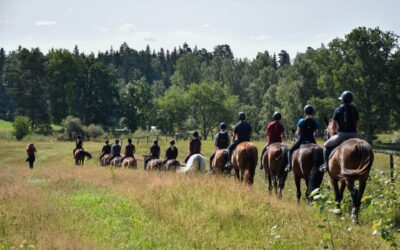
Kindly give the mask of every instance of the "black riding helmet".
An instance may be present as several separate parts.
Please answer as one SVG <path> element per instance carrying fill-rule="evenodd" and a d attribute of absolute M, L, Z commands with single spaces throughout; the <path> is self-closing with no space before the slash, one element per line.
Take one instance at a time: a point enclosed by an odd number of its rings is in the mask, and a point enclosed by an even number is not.
<path fill-rule="evenodd" d="M 128 143 L 132 143 L 132 139 L 130 137 L 128 140 Z"/>
<path fill-rule="evenodd" d="M 155 140 L 154 138 L 153 143 L 157 145 L 158 144 L 158 140 L 156 138 Z"/>
<path fill-rule="evenodd" d="M 108 139 L 104 141 L 106 142 L 104 143 L 109 144 L 109 140 Z"/>
<path fill-rule="evenodd" d="M 341 100 L 343 101 L 341 102 L 348 104 L 352 102 L 353 100 L 353 95 L 351 91 L 344 91 L 338 99 Z"/>
<path fill-rule="evenodd" d="M 227 125 L 226 125 L 224 122 L 220 123 L 220 127 L 219 125 L 220 129 L 225 130 L 227 129 Z"/>
<path fill-rule="evenodd" d="M 175 145 L 175 140 L 170 140 L 170 145 Z"/>
<path fill-rule="evenodd" d="M 309 105 L 306 105 L 304 108 L 304 110 L 305 114 L 310 115 L 312 115 L 314 113 L 314 109 L 313 106 Z"/>
<path fill-rule="evenodd" d="M 198 137 L 199 135 L 197 131 L 196 130 L 193 134 L 194 137 Z"/>
<path fill-rule="evenodd" d="M 119 142 L 118 138 L 116 141 L 115 139 L 115 143 L 118 144 Z"/>
<path fill-rule="evenodd" d="M 281 120 L 282 117 L 280 112 L 274 112 L 273 117 L 274 120 L 279 120 L 277 121 Z"/>
<path fill-rule="evenodd" d="M 240 121 L 241 119 L 242 121 L 246 119 L 246 114 L 243 112 L 239 112 L 238 116 Z"/>

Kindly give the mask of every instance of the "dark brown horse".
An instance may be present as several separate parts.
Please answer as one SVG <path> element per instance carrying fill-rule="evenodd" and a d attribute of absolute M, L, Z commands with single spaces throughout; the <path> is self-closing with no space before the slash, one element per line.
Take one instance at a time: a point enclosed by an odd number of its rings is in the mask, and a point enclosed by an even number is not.
<path fill-rule="evenodd" d="M 167 161 L 163 164 L 163 169 L 166 171 L 176 171 L 179 167 L 181 165 L 179 161 L 175 159 L 171 159 Z"/>
<path fill-rule="evenodd" d="M 89 159 L 93 158 L 92 157 L 92 155 L 88 152 L 85 151 L 81 149 L 77 149 L 79 150 L 75 150 L 74 154 L 75 162 L 76 165 L 84 165 L 84 163 L 85 157 Z"/>
<path fill-rule="evenodd" d="M 262 157 L 262 164 L 265 170 L 265 178 L 268 180 L 269 186 L 270 195 L 273 189 L 275 190 L 275 194 L 280 198 L 282 197 L 282 191 L 284 187 L 287 176 L 287 172 L 284 170 L 287 164 L 288 156 L 288 147 L 282 143 L 278 142 L 276 143 L 270 144 Z"/>
<path fill-rule="evenodd" d="M 374 157 L 373 151 L 371 145 L 366 141 L 356 138 L 349 139 L 342 142 L 329 161 L 329 170 L 330 180 L 335 192 L 335 199 L 340 209 L 340 202 L 342 201 L 344 192 L 346 185 L 351 194 L 352 202 L 353 202 L 351 215 L 353 223 L 358 223 L 358 215 L 363 195 L 365 190 L 371 167 L 373 163 Z M 332 128 L 332 121 L 330 121 L 327 127 L 326 131 L 327 139 L 334 135 Z M 355 183 L 358 179 L 359 183 L 359 186 L 357 190 Z M 341 183 L 339 188 L 339 182 Z"/>
<path fill-rule="evenodd" d="M 319 171 L 320 166 L 324 163 L 323 154 L 323 149 L 318 144 L 311 143 L 301 145 L 299 149 L 295 151 L 292 158 L 292 162 L 294 177 L 296 188 L 296 194 L 298 201 L 300 201 L 301 195 L 301 179 L 304 179 L 307 187 L 306 194 L 307 199 L 311 192 L 315 189 L 319 188 L 322 182 L 323 178 L 323 172 Z"/>
<path fill-rule="evenodd" d="M 126 157 L 122 162 L 122 166 L 124 166 L 126 168 L 137 168 L 137 160 L 133 157 Z"/>
<path fill-rule="evenodd" d="M 248 142 L 241 142 L 236 148 L 232 155 L 231 162 L 237 178 L 238 179 L 245 182 L 248 185 L 252 185 L 254 181 L 255 169 L 257 164 L 258 158 L 258 152 L 257 148 L 254 143 Z"/>
<path fill-rule="evenodd" d="M 228 160 L 228 153 L 226 149 L 221 149 L 217 151 L 216 151 L 212 164 L 211 168 L 213 169 L 215 173 L 223 173 L 224 171 L 224 167 Z"/>
<path fill-rule="evenodd" d="M 147 164 L 146 170 L 161 170 L 163 166 L 163 161 L 159 159 L 152 159 L 154 160 L 150 160 Z"/>

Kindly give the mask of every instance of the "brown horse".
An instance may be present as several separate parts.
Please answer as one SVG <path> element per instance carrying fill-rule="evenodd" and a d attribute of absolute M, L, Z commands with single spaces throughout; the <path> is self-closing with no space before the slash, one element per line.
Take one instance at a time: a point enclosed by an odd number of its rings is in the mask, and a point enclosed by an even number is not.
<path fill-rule="evenodd" d="M 282 197 L 282 191 L 284 187 L 287 176 L 287 172 L 284 170 L 287 164 L 288 158 L 288 147 L 282 143 L 278 142 L 269 145 L 266 151 L 262 157 L 262 164 L 265 170 L 265 178 L 268 179 L 269 188 L 270 195 L 273 189 L 275 190 L 275 194 L 280 198 Z"/>
<path fill-rule="evenodd" d="M 163 169 L 166 171 L 176 171 L 180 165 L 181 165 L 179 161 L 175 159 L 171 159 L 167 161 L 163 164 Z"/>
<path fill-rule="evenodd" d="M 84 165 L 84 163 L 85 157 L 89 159 L 93 158 L 92 157 L 92 155 L 88 152 L 85 151 L 81 149 L 77 149 L 79 150 L 75 150 L 74 154 L 75 162 L 76 165 Z"/>
<path fill-rule="evenodd" d="M 339 209 L 340 207 L 340 203 L 343 198 L 343 194 L 346 187 L 349 189 L 353 203 L 352 206 L 351 218 L 354 223 L 358 223 L 358 215 L 362 199 L 366 186 L 370 171 L 374 158 L 374 154 L 371 145 L 366 141 L 356 138 L 352 138 L 342 142 L 329 160 L 329 170 L 330 180 L 335 192 L 335 200 Z M 334 135 L 332 128 L 332 121 L 330 121 L 326 130 L 326 136 L 329 138 Z M 358 179 L 359 183 L 359 186 L 357 190 L 355 183 Z M 339 188 L 339 182 L 341 183 Z"/>
<path fill-rule="evenodd" d="M 224 171 L 224 167 L 226 164 L 228 160 L 228 151 L 225 149 L 221 149 L 217 151 L 216 151 L 212 164 L 211 168 L 213 169 L 215 173 L 223 173 Z"/>
<path fill-rule="evenodd" d="M 257 148 L 254 143 L 248 142 L 241 142 L 236 148 L 232 155 L 231 159 L 233 168 L 235 172 L 237 179 L 244 181 L 248 185 L 252 185 L 254 181 L 255 169 L 257 164 L 258 158 L 258 152 Z"/>
<path fill-rule="evenodd" d="M 154 160 L 150 160 L 147 164 L 146 170 L 161 170 L 163 166 L 163 161 L 159 159 L 152 159 Z"/>
<path fill-rule="evenodd" d="M 117 156 L 113 158 L 110 163 L 111 165 L 117 167 L 121 167 L 121 161 L 122 157 Z"/>
<path fill-rule="evenodd" d="M 307 199 L 311 192 L 315 189 L 319 188 L 322 182 L 323 178 L 323 172 L 319 171 L 320 166 L 324 163 L 323 154 L 323 149 L 318 144 L 311 143 L 301 145 L 299 149 L 295 151 L 292 158 L 292 162 L 294 177 L 296 188 L 296 193 L 298 201 L 300 201 L 301 195 L 301 179 L 304 179 L 307 187 L 306 194 Z"/>
<path fill-rule="evenodd" d="M 111 158 L 111 154 L 105 154 L 100 160 L 100 162 L 101 166 L 105 166 L 110 165 L 110 163 L 109 159 Z"/>
<path fill-rule="evenodd" d="M 136 170 L 137 166 L 137 160 L 133 157 L 126 157 L 122 162 L 122 166 L 124 166 L 126 168 L 135 168 Z"/>

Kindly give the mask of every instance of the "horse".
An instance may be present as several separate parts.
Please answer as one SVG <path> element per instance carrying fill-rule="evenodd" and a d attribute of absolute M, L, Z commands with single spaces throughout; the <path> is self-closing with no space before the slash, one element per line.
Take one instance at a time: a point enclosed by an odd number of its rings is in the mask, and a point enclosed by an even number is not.
<path fill-rule="evenodd" d="M 233 168 L 235 171 L 236 178 L 241 181 L 248 185 L 252 185 L 254 181 L 255 169 L 257 164 L 258 158 L 258 152 L 257 148 L 254 143 L 250 142 L 241 142 L 236 148 L 232 155 L 231 160 Z"/>
<path fill-rule="evenodd" d="M 113 158 L 110 163 L 111 165 L 117 167 L 121 167 L 121 161 L 122 157 L 118 156 L 117 156 Z"/>
<path fill-rule="evenodd" d="M 307 187 L 306 194 L 306 198 L 308 198 L 312 191 L 320 187 L 322 183 L 323 179 L 323 172 L 319 171 L 320 166 L 324 163 L 323 155 L 323 151 L 322 147 L 316 144 L 312 143 L 308 143 L 302 145 L 293 153 L 292 162 L 294 177 L 296 188 L 296 195 L 299 203 L 301 196 L 301 179 L 304 179 Z"/>
<path fill-rule="evenodd" d="M 137 160 L 133 157 L 126 157 L 122 162 L 122 166 L 124 166 L 126 168 L 135 168 L 136 170 L 137 166 Z"/>
<path fill-rule="evenodd" d="M 88 152 L 87 152 L 82 149 L 77 149 L 77 151 L 76 149 L 74 153 L 75 163 L 77 165 L 84 165 L 84 163 L 85 157 L 89 159 L 93 158 L 92 157 L 92 155 Z"/>
<path fill-rule="evenodd" d="M 105 166 L 110 165 L 109 159 L 111 158 L 111 154 L 105 154 L 100 160 L 100 162 L 101 166 Z"/>
<path fill-rule="evenodd" d="M 358 216 L 361 204 L 361 202 L 369 175 L 374 159 L 374 154 L 371 146 L 367 141 L 356 138 L 344 140 L 338 147 L 337 150 L 332 153 L 330 158 L 328 171 L 330 176 L 330 181 L 334 189 L 335 196 L 335 200 L 337 203 L 337 208 L 340 208 L 340 204 L 343 198 L 343 195 L 346 185 L 351 194 L 352 202 L 352 207 L 351 216 L 353 223 L 359 223 Z M 324 121 L 327 126 L 325 133 L 327 138 L 328 139 L 335 134 L 332 129 L 332 121 Z M 355 183 L 357 181 L 359 182 L 359 186 L 357 190 Z M 341 183 L 339 188 L 339 182 Z"/>
<path fill-rule="evenodd" d="M 161 170 L 163 167 L 163 161 L 159 159 L 152 159 L 154 160 L 150 160 L 147 164 L 146 170 Z"/>
<path fill-rule="evenodd" d="M 199 154 L 195 154 L 191 156 L 190 157 L 185 166 L 184 166 L 179 169 L 179 172 L 186 173 L 190 173 L 197 172 L 195 171 L 205 172 L 206 168 L 206 161 L 203 155 Z"/>
<path fill-rule="evenodd" d="M 179 161 L 175 159 L 169 159 L 171 160 L 167 160 L 163 165 L 163 169 L 166 171 L 176 171 L 180 165 L 181 165 Z"/>
<path fill-rule="evenodd" d="M 275 142 L 277 143 L 270 144 L 262 157 L 262 161 L 261 163 L 264 168 L 265 172 L 265 177 L 268 181 L 269 187 L 269 193 L 271 194 L 272 190 L 275 189 L 275 194 L 278 198 L 282 198 L 282 191 L 284 187 L 287 176 L 287 172 L 284 170 L 287 164 L 288 158 L 288 147 L 284 144 L 279 142 Z"/>
<path fill-rule="evenodd" d="M 225 166 L 229 159 L 228 158 L 228 151 L 225 149 L 221 149 L 217 151 L 216 152 L 214 158 L 211 164 L 211 168 L 216 174 L 226 172 L 224 169 Z"/>

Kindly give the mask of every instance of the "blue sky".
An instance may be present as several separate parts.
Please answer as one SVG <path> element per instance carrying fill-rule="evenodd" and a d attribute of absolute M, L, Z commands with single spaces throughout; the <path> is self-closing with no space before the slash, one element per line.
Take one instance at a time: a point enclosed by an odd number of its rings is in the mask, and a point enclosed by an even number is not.
<path fill-rule="evenodd" d="M 67 1 L 55 0 L 0 0 L 0 46 L 9 51 L 15 49 L 20 45 L 27 47 L 40 47 L 44 52 L 53 47 L 72 49 L 76 43 L 81 51 L 90 52 L 108 49 L 112 46 L 117 50 L 122 42 L 126 42 L 135 49 L 144 49 L 148 43 L 152 49 L 164 48 L 169 49 L 186 42 L 192 47 L 196 45 L 211 50 L 216 44 L 229 44 L 236 57 L 254 58 L 258 52 L 266 50 L 277 53 L 282 49 L 287 50 L 293 58 L 297 52 L 303 52 L 308 46 L 319 47 L 321 43 L 326 43 L 336 37 L 342 37 L 357 26 L 378 27 L 386 31 L 392 31 L 400 35 L 400 1 L 392 0 L 373 1 L 369 0 L 340 0 L 336 1 L 312 0 L 275 1 L 209 0 L 196 1 L 180 0 L 159 1 L 154 0 L 138 1 L 71 0 Z"/>

